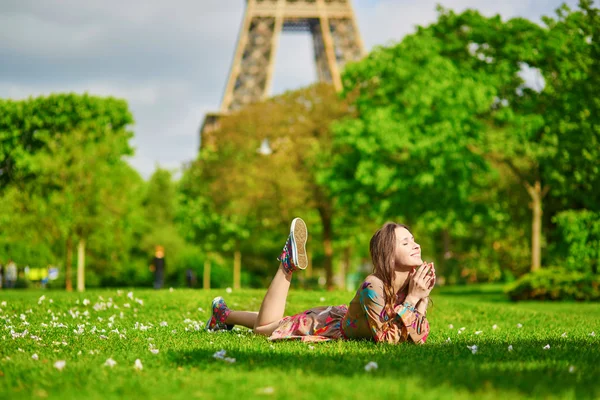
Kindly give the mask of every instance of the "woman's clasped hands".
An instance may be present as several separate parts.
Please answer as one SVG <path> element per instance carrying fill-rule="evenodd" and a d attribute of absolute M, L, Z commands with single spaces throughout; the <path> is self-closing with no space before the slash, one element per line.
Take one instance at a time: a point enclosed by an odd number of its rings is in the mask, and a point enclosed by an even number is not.
<path fill-rule="evenodd" d="M 424 263 L 416 269 L 410 278 L 408 292 L 406 299 L 409 303 L 415 304 L 420 300 L 428 297 L 435 284 L 436 279 L 434 263 Z"/>

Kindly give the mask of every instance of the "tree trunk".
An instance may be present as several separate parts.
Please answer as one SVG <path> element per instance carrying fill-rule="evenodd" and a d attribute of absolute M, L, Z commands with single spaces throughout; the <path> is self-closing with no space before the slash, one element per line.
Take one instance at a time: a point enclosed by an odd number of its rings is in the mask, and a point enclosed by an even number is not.
<path fill-rule="evenodd" d="M 72 280 L 72 260 L 73 252 L 72 241 L 72 237 L 69 235 L 67 238 L 66 246 L 65 275 L 65 287 L 66 291 L 71 292 L 73 291 Z"/>
<path fill-rule="evenodd" d="M 236 289 L 240 289 L 241 287 L 241 253 L 239 249 L 239 245 L 236 245 L 236 249 L 234 253 L 234 257 L 233 278 L 233 288 Z"/>
<path fill-rule="evenodd" d="M 447 229 L 443 229 L 442 232 L 443 253 L 443 259 L 446 260 L 450 259 L 452 257 L 451 248 L 451 238 L 449 233 Z"/>
<path fill-rule="evenodd" d="M 341 285 L 341 289 L 346 290 L 348 289 L 347 284 L 347 276 L 350 266 L 351 253 L 351 249 L 350 246 L 346 246 L 343 252 L 343 257 L 341 265 L 340 277 Z"/>
<path fill-rule="evenodd" d="M 319 210 L 323 227 L 323 236 L 324 258 L 324 266 L 326 281 L 326 290 L 333 290 L 334 286 L 333 281 L 332 260 L 333 256 L 332 237 L 333 237 L 331 215 L 327 211 L 320 207 Z"/>
<path fill-rule="evenodd" d="M 207 256 L 204 263 L 203 280 L 203 289 L 207 290 L 210 289 L 210 283 L 211 265 L 210 261 Z"/>
<path fill-rule="evenodd" d="M 333 277 L 332 261 L 333 257 L 333 246 L 332 248 L 333 233 L 332 222 L 333 214 L 331 201 L 326 194 L 322 191 L 318 185 L 314 185 L 312 189 L 313 195 L 317 205 L 317 209 L 320 216 L 323 229 L 324 264 L 325 275 L 326 279 L 326 290 L 333 290 L 334 286 Z"/>
<path fill-rule="evenodd" d="M 531 264 L 531 272 L 535 272 L 541 268 L 541 243 L 542 221 L 542 217 L 543 213 L 542 208 L 542 200 L 550 187 L 542 188 L 541 182 L 538 179 L 533 186 L 526 183 L 526 188 L 531 198 L 530 208 L 532 209 L 532 228 L 531 251 L 532 255 Z"/>
<path fill-rule="evenodd" d="M 85 239 L 81 238 L 78 243 L 78 249 L 77 272 L 77 291 L 81 292 L 85 291 Z"/>

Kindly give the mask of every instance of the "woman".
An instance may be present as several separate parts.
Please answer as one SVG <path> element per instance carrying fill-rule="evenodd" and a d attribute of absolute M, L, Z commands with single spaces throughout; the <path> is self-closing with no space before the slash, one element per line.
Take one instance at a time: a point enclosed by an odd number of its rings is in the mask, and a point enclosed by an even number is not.
<path fill-rule="evenodd" d="M 436 282 L 434 265 L 422 262 L 420 247 L 406 226 L 401 224 L 387 223 L 375 233 L 370 242 L 370 249 L 374 270 L 364 281 L 349 305 L 317 307 L 284 319 L 284 310 L 292 276 L 295 271 L 305 269 L 308 264 L 305 247 L 308 232 L 304 220 L 297 218 L 292 221 L 290 233 L 279 259 L 280 266 L 264 298 L 259 312 L 235 311 L 228 308 L 222 297 L 214 298 L 212 305 L 212 315 L 205 327 L 209 331 L 231 329 L 235 325 L 240 325 L 253 329 L 255 333 L 267 336 L 272 340 L 295 339 L 306 341 L 319 341 L 337 339 L 371 339 L 377 342 L 397 343 L 407 341 L 419 344 L 424 344 L 430 331 L 426 315 L 430 292 Z"/>

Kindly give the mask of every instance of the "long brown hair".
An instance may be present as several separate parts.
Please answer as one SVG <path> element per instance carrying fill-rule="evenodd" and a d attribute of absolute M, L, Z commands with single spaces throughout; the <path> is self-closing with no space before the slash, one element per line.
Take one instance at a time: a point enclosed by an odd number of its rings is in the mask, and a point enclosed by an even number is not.
<path fill-rule="evenodd" d="M 384 309 L 388 317 L 389 322 L 393 321 L 396 294 L 394 288 L 395 271 L 396 237 L 395 231 L 399 226 L 408 230 L 410 229 L 405 225 L 392 222 L 387 222 L 374 234 L 370 241 L 370 250 L 373 266 L 373 274 L 377 277 L 382 280 L 384 288 L 385 304 Z"/>

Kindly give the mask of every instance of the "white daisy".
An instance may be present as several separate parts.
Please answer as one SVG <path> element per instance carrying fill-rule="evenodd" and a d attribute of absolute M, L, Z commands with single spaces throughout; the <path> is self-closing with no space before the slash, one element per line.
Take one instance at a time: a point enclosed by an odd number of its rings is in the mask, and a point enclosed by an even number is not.
<path fill-rule="evenodd" d="M 117 364 L 116 361 L 111 358 L 109 358 L 105 361 L 104 366 L 107 366 L 111 368 L 115 366 Z"/>
<path fill-rule="evenodd" d="M 223 349 L 213 354 L 213 358 L 220 359 L 221 359 L 226 355 L 226 351 Z"/>
<path fill-rule="evenodd" d="M 372 361 L 368 363 L 364 366 L 365 371 L 370 372 L 370 371 L 378 369 L 378 365 L 376 362 Z"/>
<path fill-rule="evenodd" d="M 64 360 L 59 360 L 54 363 L 54 367 L 59 370 L 62 370 L 66 365 L 66 361 Z"/>
<path fill-rule="evenodd" d="M 134 368 L 140 370 L 144 369 L 143 368 L 143 367 L 142 363 L 140 359 L 136 359 L 134 364 Z"/>

